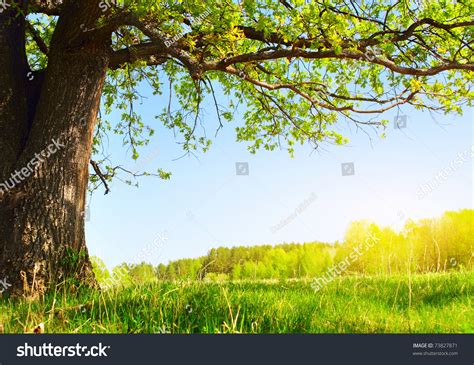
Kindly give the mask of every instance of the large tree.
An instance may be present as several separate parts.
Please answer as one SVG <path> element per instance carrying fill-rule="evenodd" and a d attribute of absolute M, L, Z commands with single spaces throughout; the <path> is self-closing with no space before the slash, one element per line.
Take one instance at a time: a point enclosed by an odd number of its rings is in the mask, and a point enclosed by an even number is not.
<path fill-rule="evenodd" d="M 244 123 L 236 129 L 237 141 L 247 141 L 250 150 L 285 148 L 292 154 L 295 143 L 346 143 L 346 138 L 338 133 L 336 123 L 345 121 L 361 127 L 374 126 L 383 129 L 387 122 L 380 114 L 404 104 L 423 110 L 459 113 L 474 98 L 470 88 L 473 77 L 473 1 L 438 1 L 268 0 L 1 0 L 0 5 L 0 148 L 2 152 L 0 173 L 0 279 L 7 278 L 12 293 L 37 294 L 54 284 L 74 279 L 81 283 L 94 283 L 84 238 L 84 209 L 88 184 L 107 183 L 120 169 L 100 158 L 98 146 L 107 133 L 119 133 L 137 159 L 139 147 L 147 143 L 154 131 L 134 111 L 133 106 L 139 97 L 137 87 L 148 84 L 158 96 L 165 89 L 170 99 L 157 119 L 165 126 L 176 131 L 186 152 L 209 148 L 210 142 L 197 124 L 204 124 L 201 113 L 204 106 L 212 105 L 221 126 L 243 107 Z M 107 116 L 114 110 L 122 111 L 120 121 Z M 163 171 L 158 171 L 162 178 L 169 175 Z"/>

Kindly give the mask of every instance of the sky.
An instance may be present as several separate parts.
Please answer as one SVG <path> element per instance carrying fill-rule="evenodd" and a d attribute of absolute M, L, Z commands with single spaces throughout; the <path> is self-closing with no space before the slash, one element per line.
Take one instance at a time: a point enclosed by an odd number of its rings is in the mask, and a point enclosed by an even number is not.
<path fill-rule="evenodd" d="M 152 177 L 141 178 L 139 189 L 116 181 L 111 186 L 111 193 L 104 195 L 100 189 L 88 198 L 87 244 L 91 255 L 100 257 L 110 269 L 123 262 L 136 263 L 144 261 L 155 265 L 177 259 L 204 256 L 211 248 L 316 241 L 332 243 L 342 239 L 349 222 L 366 219 L 398 230 L 406 220 L 441 216 L 446 210 L 473 209 L 473 127 L 474 109 L 465 108 L 463 116 L 432 114 L 405 107 L 385 113 L 382 117 L 391 121 L 384 140 L 369 129 L 361 130 L 341 121 L 338 127 L 351 142 L 345 146 L 322 145 L 316 151 L 309 145 L 297 149 L 293 159 L 284 151 L 260 151 L 254 155 L 248 153 L 246 143 L 236 143 L 235 127 L 241 124 L 240 118 L 220 130 L 208 152 L 180 158 L 183 154 L 172 132 L 160 126 L 154 118 L 168 101 L 165 96 L 154 96 L 143 86 L 140 92 L 146 98 L 134 109 L 157 131 L 150 145 L 143 149 L 136 163 L 130 157 L 131 152 L 121 146 L 121 139 L 111 136 L 106 151 L 112 155 L 114 162 L 135 171 L 163 169 L 174 175 L 167 181 Z M 216 115 L 210 110 L 205 113 L 204 123 L 207 135 L 214 135 L 218 124 Z M 397 115 L 407 124 L 404 128 L 394 128 Z"/>

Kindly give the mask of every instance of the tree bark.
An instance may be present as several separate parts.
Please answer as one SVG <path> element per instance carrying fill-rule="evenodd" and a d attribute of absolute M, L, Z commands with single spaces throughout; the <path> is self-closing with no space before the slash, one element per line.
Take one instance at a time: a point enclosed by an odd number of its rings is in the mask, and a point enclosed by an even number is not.
<path fill-rule="evenodd" d="M 88 8 L 71 2 L 60 16 L 51 42 L 47 69 L 42 72 L 30 73 L 25 54 L 25 29 L 24 20 L 9 13 L 0 14 L 0 67 L 2 71 L 0 78 L 0 130 L 0 147 L 4 156 L 0 162 L 0 185 L 4 191 L 0 195 L 0 280 L 4 280 L 11 285 L 6 293 L 17 295 L 39 296 L 55 284 L 95 285 L 85 241 L 84 214 L 94 127 L 100 101 L 101 92 L 109 60 L 109 45 L 106 37 L 91 36 L 83 24 L 94 23 L 94 16 L 98 16 L 98 7 L 94 3 Z"/>

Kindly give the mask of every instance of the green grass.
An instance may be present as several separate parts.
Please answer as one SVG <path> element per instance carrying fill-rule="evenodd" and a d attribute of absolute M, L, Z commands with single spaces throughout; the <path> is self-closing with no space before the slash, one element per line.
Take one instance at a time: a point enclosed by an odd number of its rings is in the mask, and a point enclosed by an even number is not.
<path fill-rule="evenodd" d="M 0 300 L 0 326 L 6 334 L 27 332 L 43 321 L 46 333 L 286 333 L 474 333 L 474 273 L 460 273 L 414 275 L 411 281 L 411 292 L 407 276 L 375 277 L 345 277 L 337 279 L 316 294 L 310 287 L 310 281 L 299 280 L 295 281 L 212 283 L 200 282 L 162 283 L 116 289 L 101 292 L 88 290 L 50 294 L 40 301 L 16 300 Z"/>

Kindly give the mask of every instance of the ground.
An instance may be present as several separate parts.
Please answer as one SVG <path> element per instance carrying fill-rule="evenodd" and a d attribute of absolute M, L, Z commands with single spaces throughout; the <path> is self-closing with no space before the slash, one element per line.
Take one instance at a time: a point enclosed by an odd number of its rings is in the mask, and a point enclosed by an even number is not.
<path fill-rule="evenodd" d="M 317 293 L 310 288 L 311 280 L 217 282 L 158 282 L 146 285 L 101 291 L 86 289 L 73 293 L 63 291 L 50 294 L 40 301 L 0 299 L 0 330 L 6 333 L 17 333 L 30 332 L 42 322 L 46 333 L 474 333 L 474 272 L 466 273 L 451 273 L 415 275 L 410 278 L 406 276 L 341 277 Z"/>

